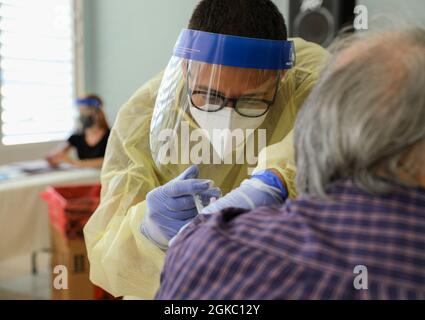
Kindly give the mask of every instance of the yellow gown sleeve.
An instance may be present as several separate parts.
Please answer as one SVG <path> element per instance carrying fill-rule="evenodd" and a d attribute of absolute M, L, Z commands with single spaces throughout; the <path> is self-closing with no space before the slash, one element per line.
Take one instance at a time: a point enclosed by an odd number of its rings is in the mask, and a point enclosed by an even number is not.
<path fill-rule="evenodd" d="M 139 228 L 145 212 L 145 197 L 148 192 L 161 184 L 150 155 L 149 138 L 150 123 L 156 96 L 162 75 L 161 74 L 140 89 L 120 111 L 110 136 L 101 175 L 102 191 L 100 205 L 85 227 L 84 232 L 90 266 L 90 278 L 93 283 L 103 288 L 115 296 L 131 295 L 146 299 L 152 299 L 158 287 L 160 274 L 164 258 L 164 253 L 141 234 Z"/>
<path fill-rule="evenodd" d="M 296 172 L 293 142 L 293 131 L 291 131 L 283 140 L 266 148 L 260 153 L 257 168 L 256 166 L 255 172 L 268 169 L 277 171 L 281 178 L 283 178 L 285 185 L 287 188 L 289 198 L 293 200 L 296 196 L 295 180 Z"/>

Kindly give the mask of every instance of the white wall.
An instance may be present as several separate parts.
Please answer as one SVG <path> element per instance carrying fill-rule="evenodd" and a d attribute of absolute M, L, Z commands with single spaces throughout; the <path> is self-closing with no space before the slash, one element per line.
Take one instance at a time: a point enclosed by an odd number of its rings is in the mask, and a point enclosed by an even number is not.
<path fill-rule="evenodd" d="M 51 142 L 49 143 L 41 143 L 21 145 L 8 146 L 4 146 L 0 144 L 0 165 L 1 165 L 13 162 L 42 159 L 50 151 L 57 146 L 58 142 Z"/>
<path fill-rule="evenodd" d="M 98 93 L 105 99 L 108 118 L 112 122 L 120 106 L 144 83 L 165 67 L 171 55 L 174 44 L 181 29 L 186 26 L 197 0 L 85 0 L 86 44 L 86 90 Z"/>
<path fill-rule="evenodd" d="M 367 6 L 369 13 L 369 17 L 373 20 L 377 16 L 382 15 L 386 15 L 407 20 L 412 23 L 416 23 L 423 26 L 425 23 L 425 0 L 358 0 L 358 4 L 362 4 Z"/>

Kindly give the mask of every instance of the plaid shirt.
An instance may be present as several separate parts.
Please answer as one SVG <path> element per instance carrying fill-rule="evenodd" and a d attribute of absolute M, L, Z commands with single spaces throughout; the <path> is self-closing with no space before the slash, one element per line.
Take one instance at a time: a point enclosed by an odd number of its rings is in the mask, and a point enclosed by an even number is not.
<path fill-rule="evenodd" d="M 199 216 L 177 239 L 169 250 L 161 278 L 161 286 L 156 299 L 202 299 L 219 300 L 282 299 L 425 299 L 425 188 L 411 189 L 395 186 L 395 192 L 385 196 L 373 196 L 363 191 L 349 181 L 336 184 L 330 191 L 331 198 L 327 200 L 304 198 L 288 202 L 283 208 L 260 208 L 248 213 L 238 209 L 228 209 L 219 214 Z M 365 278 L 366 272 L 354 273 L 355 267 L 360 265 L 367 267 L 367 283 Z M 356 289 L 354 284 L 356 279 L 362 284 L 367 284 L 367 290 Z"/>

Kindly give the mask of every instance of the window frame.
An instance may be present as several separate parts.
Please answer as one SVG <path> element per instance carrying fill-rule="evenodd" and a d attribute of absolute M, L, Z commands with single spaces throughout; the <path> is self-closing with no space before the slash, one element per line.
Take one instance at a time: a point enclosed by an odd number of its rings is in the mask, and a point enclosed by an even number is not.
<path fill-rule="evenodd" d="M 83 0 L 73 0 L 74 17 L 73 21 L 74 37 L 74 63 L 73 67 L 74 79 L 74 92 L 77 97 L 83 94 L 85 87 L 85 58 L 84 21 Z M 51 149 L 58 144 L 62 140 L 54 140 L 47 142 L 39 142 L 11 145 L 4 145 L 2 141 L 3 139 L 3 134 L 1 129 L 0 131 L 0 165 L 12 162 L 29 160 L 43 158 L 47 151 Z M 1 103 L 0 105 L 0 112 L 1 110 Z"/>

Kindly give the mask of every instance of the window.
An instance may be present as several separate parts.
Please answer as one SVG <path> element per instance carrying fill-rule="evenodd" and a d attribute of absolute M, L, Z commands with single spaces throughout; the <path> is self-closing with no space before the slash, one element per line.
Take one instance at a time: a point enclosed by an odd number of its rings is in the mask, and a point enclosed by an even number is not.
<path fill-rule="evenodd" d="M 75 9 L 74 0 L 0 0 L 0 82 L 1 86 L 0 105 L 1 120 L 0 125 L 0 137 L 3 145 L 12 145 L 51 141 L 65 139 L 73 130 L 76 113 L 74 102 L 76 93 L 75 42 Z"/>

